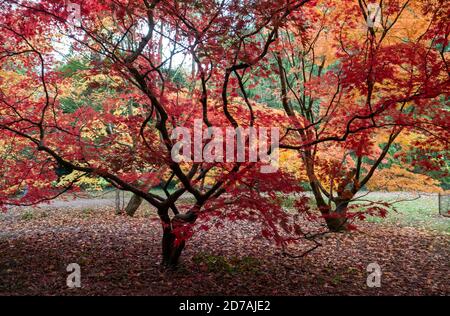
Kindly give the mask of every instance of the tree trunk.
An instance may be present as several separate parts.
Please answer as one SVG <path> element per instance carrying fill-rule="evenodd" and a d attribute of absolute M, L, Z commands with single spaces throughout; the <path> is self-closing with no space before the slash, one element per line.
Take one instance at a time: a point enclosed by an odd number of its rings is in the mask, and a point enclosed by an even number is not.
<path fill-rule="evenodd" d="M 129 201 L 125 209 L 126 214 L 132 217 L 140 206 L 142 204 L 143 200 L 142 198 L 135 194 L 134 194 Z"/>
<path fill-rule="evenodd" d="M 175 268 L 177 265 L 181 254 L 185 246 L 185 240 L 176 240 L 176 237 L 172 230 L 171 226 L 167 224 L 167 226 L 163 228 L 162 249 L 163 260 L 162 262 L 165 267 L 171 268 Z"/>
<path fill-rule="evenodd" d="M 181 254 L 185 246 L 186 241 L 184 233 L 181 233 L 182 237 L 178 238 L 173 230 L 182 229 L 184 225 L 191 225 L 197 220 L 197 213 L 200 209 L 200 205 L 194 205 L 189 211 L 183 214 L 176 214 L 171 220 L 169 217 L 166 209 L 157 210 L 163 223 L 162 253 L 163 258 L 162 263 L 165 267 L 175 268 L 177 265 Z"/>
<path fill-rule="evenodd" d="M 325 215 L 325 218 L 327 226 L 330 230 L 330 231 L 335 232 L 346 231 L 348 226 L 346 213 L 349 202 L 350 201 L 342 201 L 338 203 L 337 202 L 336 210 L 332 212 Z"/>
<path fill-rule="evenodd" d="M 349 200 L 345 199 L 341 199 L 336 204 L 336 209 L 333 211 L 329 205 L 325 201 L 322 195 L 319 183 L 315 175 L 313 166 L 311 162 L 312 160 L 309 152 L 305 152 L 304 162 L 306 166 L 306 169 L 309 180 L 310 185 L 318 208 L 320 212 L 324 218 L 327 226 L 330 231 L 334 232 L 338 232 L 347 230 L 347 220 L 346 213 L 349 202 Z"/>

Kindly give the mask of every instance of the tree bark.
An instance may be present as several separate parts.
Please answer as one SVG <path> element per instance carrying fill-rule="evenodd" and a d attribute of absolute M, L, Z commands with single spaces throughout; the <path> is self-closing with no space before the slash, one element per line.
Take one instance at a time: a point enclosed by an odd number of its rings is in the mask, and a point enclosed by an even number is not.
<path fill-rule="evenodd" d="M 177 239 L 177 237 L 173 230 L 182 228 L 185 225 L 191 225 L 196 221 L 197 217 L 197 211 L 200 210 L 200 206 L 194 205 L 191 210 L 183 214 L 177 214 L 171 219 L 168 217 L 167 210 L 163 209 L 158 211 L 163 222 L 162 254 L 163 259 L 162 262 L 163 266 L 170 268 L 176 268 L 177 265 L 182 252 L 185 246 L 186 239 L 182 237 Z"/>
<path fill-rule="evenodd" d="M 170 268 L 175 268 L 177 265 L 181 254 L 185 246 L 185 240 L 176 240 L 176 237 L 172 230 L 172 229 L 169 225 L 163 228 L 162 249 L 163 260 L 162 262 L 163 266 Z"/>
<path fill-rule="evenodd" d="M 130 199 L 125 209 L 125 211 L 127 215 L 132 217 L 140 206 L 142 204 L 143 200 L 142 198 L 135 194 L 130 198 Z"/>
<path fill-rule="evenodd" d="M 318 179 L 316 177 L 314 171 L 314 167 L 312 161 L 311 152 L 307 150 L 304 154 L 303 160 L 305 164 L 310 186 L 317 206 L 321 214 L 324 218 L 327 226 L 329 230 L 333 232 L 337 232 L 346 231 L 348 226 L 347 221 L 347 211 L 348 205 L 350 200 L 344 198 L 340 199 L 336 202 L 336 209 L 333 211 L 330 205 L 326 203 L 322 195 Z"/>
<path fill-rule="evenodd" d="M 336 210 L 326 215 L 325 216 L 326 223 L 328 228 L 333 232 L 337 232 L 346 231 L 348 226 L 347 219 L 347 209 L 349 202 L 350 201 L 342 201 L 337 203 Z"/>

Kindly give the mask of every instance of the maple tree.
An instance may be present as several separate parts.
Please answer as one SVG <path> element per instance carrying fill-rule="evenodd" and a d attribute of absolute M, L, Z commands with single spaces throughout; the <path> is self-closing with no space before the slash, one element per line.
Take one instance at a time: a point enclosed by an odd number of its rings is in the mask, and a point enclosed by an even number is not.
<path fill-rule="evenodd" d="M 286 127 L 285 140 L 281 147 L 298 151 L 299 166 L 313 193 L 315 202 L 330 229 L 336 231 L 348 228 L 348 218 L 361 215 L 361 210 L 349 213 L 349 205 L 356 195 L 366 184 L 370 187 L 370 180 L 386 159 L 400 135 L 413 135 L 408 138 L 412 146 L 426 153 L 444 152 L 433 160 L 421 159 L 414 162 L 425 170 L 441 169 L 448 157 L 449 121 L 448 109 L 444 106 L 448 101 L 449 74 L 448 63 L 448 43 L 449 27 L 446 21 L 450 8 L 446 1 L 404 1 L 375 2 L 355 1 L 323 1 L 308 9 L 308 13 L 290 21 L 278 31 L 278 45 L 268 57 L 267 68 L 275 67 L 277 75 L 272 77 L 269 86 L 276 87 L 282 108 L 293 122 Z M 368 23 L 368 4 L 379 6 L 381 16 L 375 25 Z M 368 203 L 367 211 L 385 215 L 385 205 Z M 407 181 L 421 181 L 423 177 L 416 177 Z"/>
<path fill-rule="evenodd" d="M 358 190 L 368 182 L 401 132 L 417 130 L 427 137 L 421 144 L 439 142 L 439 150 L 447 150 L 448 112 L 441 106 L 447 96 L 449 79 L 447 57 L 448 26 L 446 20 L 449 6 L 444 1 L 414 2 L 383 1 L 383 25 L 367 28 L 365 1 L 249 1 L 245 0 L 129 1 L 50 1 L 2 0 L 0 4 L 0 121 L 3 177 L 0 183 L 0 206 L 35 204 L 53 199 L 70 190 L 77 190 L 82 179 L 101 178 L 118 189 L 130 192 L 154 206 L 162 223 L 162 256 L 164 265 L 175 265 L 193 229 L 208 230 L 211 222 L 220 229 L 224 220 L 247 220 L 262 223 L 261 235 L 283 246 L 306 236 L 297 222 L 299 213 L 292 216 L 282 209 L 282 198 L 304 191 L 292 171 L 281 168 L 273 173 L 259 172 L 263 162 L 222 162 L 176 161 L 170 157 L 176 141 L 170 136 L 178 126 L 194 131 L 196 119 L 201 119 L 203 127 L 227 128 L 277 126 L 283 131 L 281 148 L 298 152 L 317 204 L 330 229 L 340 230 L 348 217 L 347 207 Z M 426 21 L 416 34 L 403 34 L 396 27 L 410 7 Z M 185 193 L 193 196 L 193 205 L 183 205 L 179 200 Z M 308 209 L 306 200 L 302 198 L 295 204 L 300 213 Z M 268 97 L 284 111 L 269 109 Z M 162 186 L 164 196 L 151 192 L 154 186 Z M 209 139 L 203 139 L 202 148 L 208 147 Z M 427 168 L 431 168 L 429 161 L 420 161 Z M 15 194 L 26 188 L 27 194 Z"/>
<path fill-rule="evenodd" d="M 170 156 L 174 142 L 170 133 L 179 126 L 193 129 L 194 118 L 200 118 L 205 126 L 232 127 L 264 124 L 268 118 L 255 116 L 249 103 L 243 105 L 235 100 L 243 72 L 255 66 L 264 58 L 275 38 L 276 30 L 294 13 L 309 1 L 198 1 L 143 1 L 138 2 L 96 1 L 82 1 L 69 4 L 76 12 L 69 12 L 67 3 L 59 1 L 2 1 L 0 21 L 2 47 L 0 52 L 1 68 L 19 77 L 14 80 L 1 80 L 0 126 L 2 139 L 10 141 L 11 149 L 4 161 L 14 162 L 14 169 L 5 166 L 5 176 L 1 181 L 0 200 L 2 205 L 29 205 L 53 199 L 70 190 L 76 190 L 78 181 L 84 177 L 100 177 L 119 189 L 131 192 L 154 206 L 162 223 L 162 256 L 164 265 L 176 265 L 187 239 L 192 233 L 192 224 L 200 217 L 252 218 L 266 225 L 261 234 L 280 243 L 290 241 L 279 233 L 278 229 L 292 230 L 274 192 L 294 192 L 300 189 L 294 184 L 282 187 L 290 181 L 289 176 L 280 172 L 269 175 L 258 172 L 259 163 L 199 163 L 175 162 Z M 67 71 L 58 69 L 58 57 L 67 46 L 77 55 L 88 60 L 88 65 Z M 191 77 L 181 82 L 176 74 L 175 56 L 190 56 L 193 66 Z M 80 82 L 85 87 L 78 92 L 82 98 L 68 104 L 68 96 Z M 187 207 L 176 203 L 185 192 L 191 194 L 196 201 Z M 150 187 L 163 183 L 165 197 L 149 192 Z M 235 194 L 239 194 L 239 202 L 232 206 L 226 201 Z M 210 185 L 204 187 L 202 179 L 214 173 Z M 28 194 L 17 197 L 10 193 L 25 188 Z M 70 181 L 58 182 L 60 176 L 73 175 L 77 175 Z M 176 190 L 170 193 L 166 186 L 176 182 Z M 250 189 L 259 181 L 257 192 Z M 121 93 L 107 95 L 112 89 Z"/>

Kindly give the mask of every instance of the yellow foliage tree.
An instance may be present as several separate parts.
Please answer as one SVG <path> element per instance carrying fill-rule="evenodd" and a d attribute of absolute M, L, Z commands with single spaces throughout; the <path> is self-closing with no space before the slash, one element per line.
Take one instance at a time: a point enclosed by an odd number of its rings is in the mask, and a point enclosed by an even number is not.
<path fill-rule="evenodd" d="M 433 193 L 443 191 L 438 185 L 439 185 L 438 181 L 422 174 L 417 174 L 409 171 L 397 165 L 393 165 L 392 167 L 379 170 L 369 181 L 366 186 L 370 191 L 411 191 Z"/>

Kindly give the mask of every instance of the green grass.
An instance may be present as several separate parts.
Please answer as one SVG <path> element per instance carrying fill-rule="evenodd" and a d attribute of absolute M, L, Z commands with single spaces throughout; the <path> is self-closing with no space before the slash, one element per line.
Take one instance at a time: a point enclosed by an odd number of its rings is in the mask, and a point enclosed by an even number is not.
<path fill-rule="evenodd" d="M 396 211 L 390 211 L 386 218 L 374 217 L 369 217 L 366 221 L 379 223 L 382 222 L 397 225 L 404 227 L 415 227 L 438 231 L 444 233 L 450 234 L 450 217 L 445 217 L 439 214 L 438 201 L 437 195 L 423 195 L 419 198 L 411 201 L 403 201 L 395 204 Z M 391 197 L 389 197 L 375 193 L 368 196 L 373 200 L 377 200 L 392 201 L 404 199 L 406 198 L 403 196 L 395 196 L 395 192 Z M 409 199 L 415 198 L 413 194 Z"/>
<path fill-rule="evenodd" d="M 35 219 L 35 214 L 31 211 L 27 211 L 25 212 L 21 215 L 21 219 L 26 221 Z"/>
<path fill-rule="evenodd" d="M 450 234 L 450 217 L 445 217 L 439 214 L 438 202 L 438 198 L 437 194 L 420 194 L 420 198 L 418 194 L 410 192 L 394 192 L 390 193 L 384 192 L 375 192 L 361 198 L 364 200 L 377 201 L 387 201 L 394 202 L 402 200 L 402 201 L 394 204 L 397 211 L 389 211 L 386 218 L 376 217 L 368 217 L 366 220 L 373 223 L 385 223 L 393 225 L 397 225 L 403 227 L 414 227 L 437 231 L 443 233 Z M 290 197 L 283 199 L 282 206 L 289 210 L 293 209 L 295 198 Z M 315 203 L 311 201 L 310 207 L 314 209 Z M 367 202 L 354 202 L 356 203 L 365 203 Z M 362 192 L 363 195 L 367 193 Z"/>
<path fill-rule="evenodd" d="M 87 208 L 88 209 L 83 209 L 81 213 L 81 218 L 86 219 L 90 218 L 93 212 L 91 209 Z"/>
<path fill-rule="evenodd" d="M 197 254 L 193 257 L 193 261 L 197 266 L 204 265 L 209 272 L 228 273 L 259 273 L 259 267 L 261 264 L 257 258 L 251 257 L 246 256 L 241 258 L 237 257 L 232 257 L 230 258 L 222 256 L 218 256 L 201 252 Z"/>

